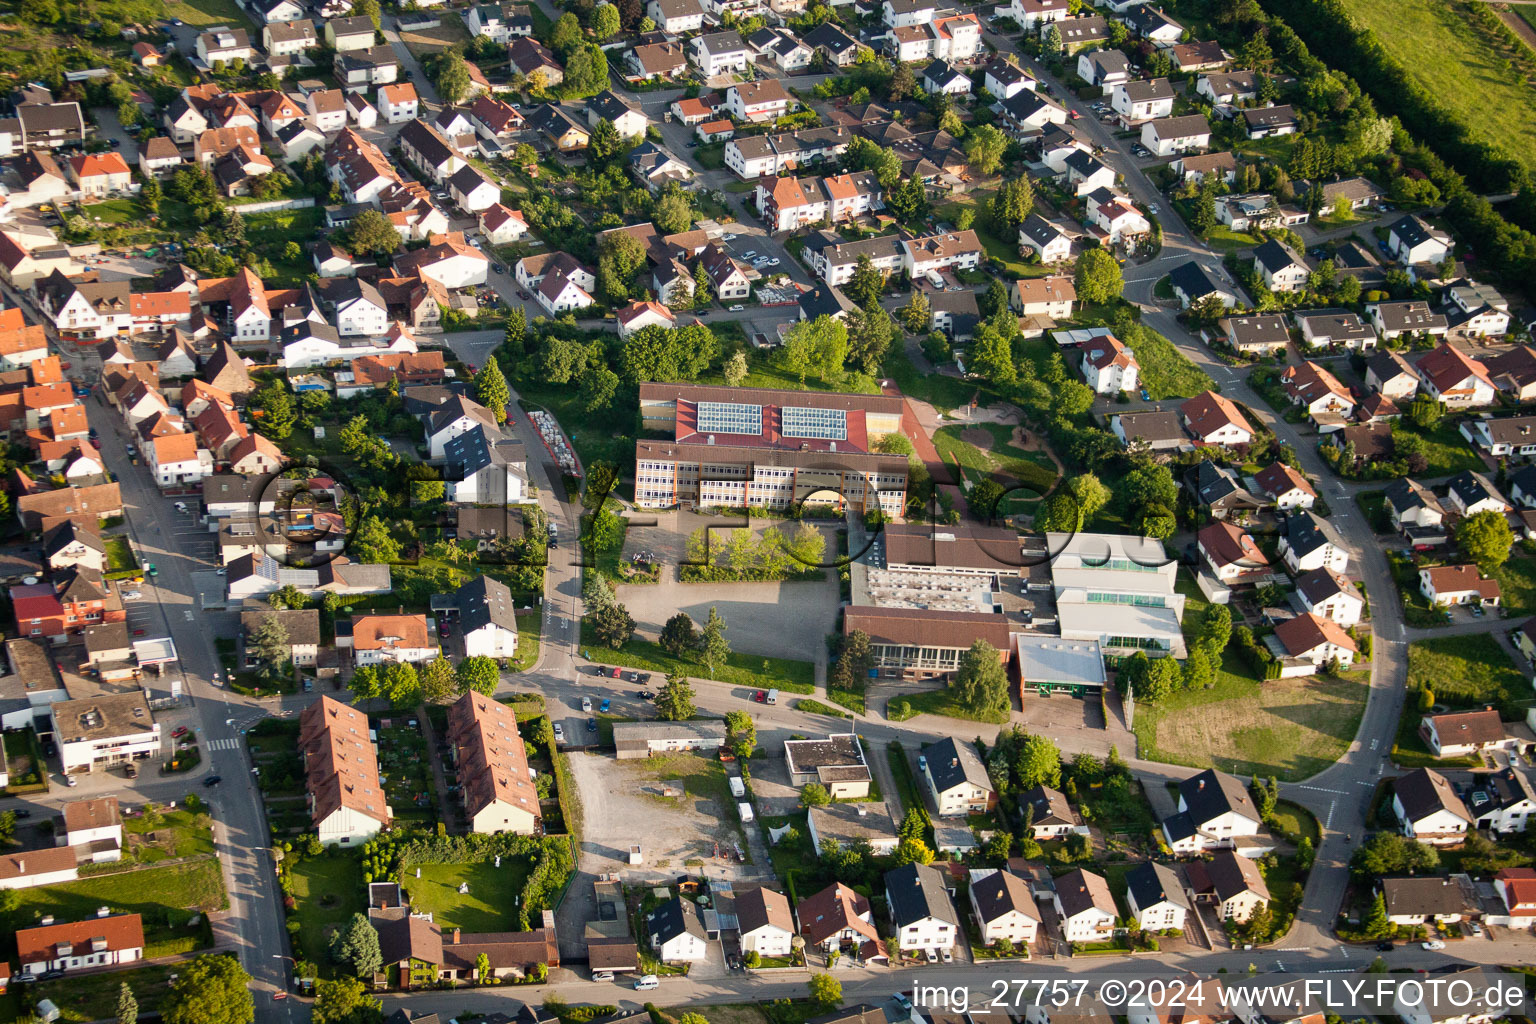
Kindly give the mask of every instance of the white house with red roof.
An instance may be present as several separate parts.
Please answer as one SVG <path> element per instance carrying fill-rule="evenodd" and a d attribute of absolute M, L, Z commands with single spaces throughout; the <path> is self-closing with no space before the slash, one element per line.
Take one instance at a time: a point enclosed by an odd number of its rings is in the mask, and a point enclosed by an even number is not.
<path fill-rule="evenodd" d="M 619 309 L 616 313 L 618 334 L 621 339 L 626 339 L 636 332 L 648 326 L 656 326 L 666 329 L 670 329 L 676 326 L 676 317 L 668 307 L 659 303 L 650 301 L 634 301 Z"/>
<path fill-rule="evenodd" d="M 214 472 L 213 453 L 199 446 L 196 435 L 185 433 L 160 436 L 147 446 L 147 459 L 158 485 L 164 490 L 196 485 Z"/>
<path fill-rule="evenodd" d="M 97 154 L 84 154 L 71 157 L 68 161 L 69 176 L 86 197 L 102 197 L 113 191 L 129 190 L 132 184 L 132 170 L 120 154 L 114 151 Z"/>
<path fill-rule="evenodd" d="M 1501 601 L 1501 589 L 1497 580 L 1482 575 L 1477 566 L 1472 564 L 1420 568 L 1420 593 L 1434 606 L 1469 605 L 1497 607 Z"/>
<path fill-rule="evenodd" d="M 1294 508 L 1312 508 L 1319 495 L 1307 478 L 1291 466 L 1278 461 L 1255 475 L 1254 481 L 1260 491 L 1276 503 L 1276 507 L 1282 510 Z"/>
<path fill-rule="evenodd" d="M 1341 625 L 1330 619 L 1307 613 L 1279 623 L 1273 635 L 1286 657 L 1310 664 L 1308 669 L 1282 664 L 1281 675 L 1307 675 L 1319 667 L 1336 660 L 1341 668 L 1349 667 L 1358 653 L 1358 646 Z"/>
<path fill-rule="evenodd" d="M 429 236 L 429 247 L 410 252 L 395 259 L 395 269 L 399 275 L 408 277 L 414 274 L 437 282 L 449 290 L 487 283 L 490 259 L 481 250 L 466 243 L 462 232 L 455 231 Z"/>
<path fill-rule="evenodd" d="M 1101 231 L 1105 240 L 1111 245 L 1130 244 L 1149 235 L 1151 230 L 1150 223 L 1126 196 L 1118 194 L 1107 200 L 1096 202 L 1093 196 L 1087 198 L 1092 225 Z"/>
<path fill-rule="evenodd" d="M 1301 364 L 1288 366 L 1281 376 L 1281 385 L 1293 403 L 1300 406 L 1314 419 L 1323 414 L 1332 414 L 1336 418 L 1348 417 L 1354 411 L 1355 403 L 1352 394 L 1329 370 L 1312 361 L 1306 361 Z"/>
<path fill-rule="evenodd" d="M 1521 867 L 1517 868 L 1503 868 L 1495 874 L 1493 883 L 1495 890 L 1503 901 L 1509 918 L 1507 927 L 1527 930 L 1536 924 L 1536 868 Z"/>
<path fill-rule="evenodd" d="M 1268 577 L 1271 571 L 1269 561 L 1250 533 L 1226 521 L 1216 521 L 1202 529 L 1197 535 L 1197 550 L 1217 580 L 1230 585 L 1249 582 L 1259 577 Z"/>
<path fill-rule="evenodd" d="M 496 203 L 479 213 L 479 229 L 486 241 L 493 245 L 503 245 L 521 240 L 528 234 L 529 228 L 520 210 L 512 209 L 500 203 Z"/>
<path fill-rule="evenodd" d="M 1120 392 L 1134 392 L 1139 384 L 1139 366 L 1133 352 L 1112 335 L 1105 335 L 1092 339 L 1083 345 L 1081 368 L 1086 382 L 1099 394 L 1112 394 Z"/>
<path fill-rule="evenodd" d="M 1188 400 L 1179 407 L 1186 426 L 1197 440 L 1203 443 L 1224 446 L 1245 445 L 1251 442 L 1253 435 L 1253 426 L 1232 401 L 1215 392 L 1207 391 Z"/>
<path fill-rule="evenodd" d="M 413 120 L 418 116 L 419 98 L 413 84 L 409 82 L 382 85 L 378 91 L 379 108 L 388 124 L 398 124 Z"/>
<path fill-rule="evenodd" d="M 1418 360 L 1416 370 L 1420 378 L 1420 388 L 1425 394 L 1454 408 L 1467 408 L 1487 406 L 1494 403 L 1497 392 L 1485 365 L 1449 343 L 1443 343 L 1434 350 Z"/>

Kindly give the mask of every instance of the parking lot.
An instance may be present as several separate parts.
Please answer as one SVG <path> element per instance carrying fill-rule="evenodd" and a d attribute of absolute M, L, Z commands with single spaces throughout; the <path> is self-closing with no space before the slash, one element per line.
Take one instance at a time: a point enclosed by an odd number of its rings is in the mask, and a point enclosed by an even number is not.
<path fill-rule="evenodd" d="M 197 514 L 197 503 L 194 498 L 178 502 L 186 510 L 176 509 L 174 513 L 175 524 L 173 536 L 168 540 L 178 553 L 201 562 L 216 566 L 219 564 L 217 533 L 210 531 Z"/>

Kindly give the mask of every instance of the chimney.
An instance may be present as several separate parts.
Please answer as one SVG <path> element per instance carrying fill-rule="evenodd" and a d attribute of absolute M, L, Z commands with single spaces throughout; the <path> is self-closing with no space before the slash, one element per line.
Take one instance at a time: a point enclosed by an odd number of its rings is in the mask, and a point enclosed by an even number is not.
<path fill-rule="evenodd" d="M 1203 791 L 1205 784 L 1205 780 L 1202 778 L 1199 782 L 1197 787 L 1197 791 Z"/>
<path fill-rule="evenodd" d="M 461 943 L 461 930 L 459 927 L 455 927 L 452 932 L 452 944 L 456 945 Z"/>
<path fill-rule="evenodd" d="M 951 768 L 958 768 L 958 758 L 954 757 L 951 761 Z"/>

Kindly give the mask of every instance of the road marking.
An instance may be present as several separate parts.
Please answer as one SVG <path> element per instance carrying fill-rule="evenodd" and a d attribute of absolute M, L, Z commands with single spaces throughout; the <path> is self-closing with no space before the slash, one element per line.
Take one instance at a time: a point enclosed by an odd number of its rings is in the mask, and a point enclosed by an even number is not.
<path fill-rule="evenodd" d="M 1356 780 L 1356 785 L 1370 788 L 1374 788 L 1375 784 L 1373 781 Z"/>
<path fill-rule="evenodd" d="M 1372 739 L 1370 745 L 1370 749 L 1374 751 L 1378 749 L 1379 739 Z"/>
<path fill-rule="evenodd" d="M 184 614 L 187 621 L 194 621 L 194 613 L 190 610 L 185 610 Z"/>
<path fill-rule="evenodd" d="M 1338 795 L 1347 795 L 1347 791 L 1340 790 L 1303 784 L 1298 784 L 1297 788 L 1320 792 L 1330 793 Z"/>
<path fill-rule="evenodd" d="M 238 749 L 240 745 L 240 741 L 236 738 L 222 738 L 207 742 L 207 746 L 210 751 L 223 750 L 231 750 Z"/>
<path fill-rule="evenodd" d="M 1331 820 L 1333 816 L 1337 801 L 1330 801 L 1330 802 L 1327 814 L 1325 818 L 1324 827 L 1327 828 L 1331 827 Z"/>

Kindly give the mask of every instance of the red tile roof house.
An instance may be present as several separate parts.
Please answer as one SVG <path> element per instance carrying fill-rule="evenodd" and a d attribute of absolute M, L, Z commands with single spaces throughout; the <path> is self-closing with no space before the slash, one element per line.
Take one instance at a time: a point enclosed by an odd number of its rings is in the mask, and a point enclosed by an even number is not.
<path fill-rule="evenodd" d="M 1202 529 L 1197 535 L 1197 547 L 1207 566 L 1219 581 L 1228 585 L 1237 585 L 1261 579 L 1267 580 L 1273 573 L 1268 559 L 1250 534 L 1227 522 L 1216 522 Z"/>
<path fill-rule="evenodd" d="M 1224 446 L 1247 445 L 1253 438 L 1253 427 L 1232 401 L 1214 392 L 1207 391 L 1188 400 L 1179 407 L 1186 425 L 1199 442 Z"/>
<path fill-rule="evenodd" d="M 1504 901 L 1509 917 L 1508 926 L 1512 928 L 1529 928 L 1536 924 L 1536 868 L 1504 868 L 1494 875 L 1494 887 Z"/>
<path fill-rule="evenodd" d="M 1501 601 L 1501 590 L 1498 581 L 1481 575 L 1477 565 L 1463 565 L 1420 568 L 1420 591 L 1433 606 L 1474 605 L 1481 607 L 1497 607 Z"/>
<path fill-rule="evenodd" d="M 70 176 L 85 196 L 100 198 L 111 192 L 130 189 L 132 182 L 132 171 L 122 156 L 115 151 L 101 154 L 88 154 L 71 157 L 68 162 Z"/>
<path fill-rule="evenodd" d="M 15 586 L 9 592 L 19 633 L 23 636 L 46 638 L 58 642 L 72 634 L 82 633 L 87 626 L 107 622 L 125 621 L 121 599 L 103 589 L 100 574 L 78 566 L 55 581 Z"/>
<path fill-rule="evenodd" d="M 142 921 L 139 914 L 123 914 L 25 929 L 16 932 L 18 959 L 24 972 L 35 976 L 51 970 L 69 971 L 135 962 L 142 959 L 144 942 Z"/>
<path fill-rule="evenodd" d="M 1473 754 L 1485 749 L 1506 747 L 1513 741 L 1496 709 L 1489 707 L 1482 710 L 1425 716 L 1421 721 L 1420 734 L 1436 757 L 1457 757 Z"/>

